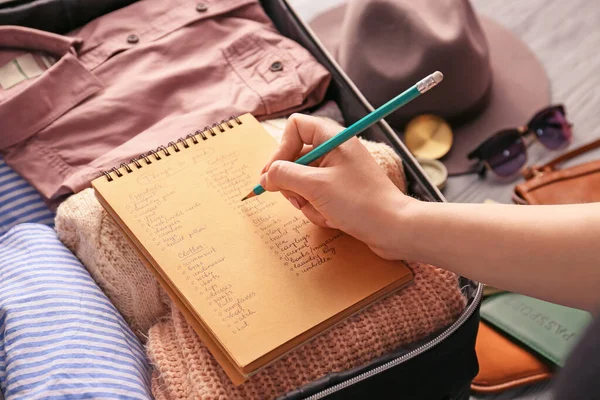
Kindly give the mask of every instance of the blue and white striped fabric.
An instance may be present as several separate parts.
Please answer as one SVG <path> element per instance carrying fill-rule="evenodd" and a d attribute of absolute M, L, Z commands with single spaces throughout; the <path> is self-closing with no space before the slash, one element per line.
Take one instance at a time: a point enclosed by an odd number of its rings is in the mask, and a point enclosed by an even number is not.
<path fill-rule="evenodd" d="M 34 187 L 30 185 L 27 181 L 15 172 L 0 158 L 0 235 L 4 234 L 12 227 L 17 224 L 27 222 L 44 224 L 52 227 L 54 223 L 54 215 L 45 204 L 41 196 Z"/>
<path fill-rule="evenodd" d="M 78 260 L 57 238 L 53 228 L 38 224 L 19 224 L 0 238 L 0 388 L 6 400 L 21 399 L 150 399 L 150 369 L 143 347 L 118 312 Z"/>

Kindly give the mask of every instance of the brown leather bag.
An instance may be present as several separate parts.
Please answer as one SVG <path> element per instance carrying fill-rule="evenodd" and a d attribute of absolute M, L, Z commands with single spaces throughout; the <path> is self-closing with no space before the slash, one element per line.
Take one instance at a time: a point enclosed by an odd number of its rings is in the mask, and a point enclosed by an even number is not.
<path fill-rule="evenodd" d="M 586 145 L 582 146 L 556 158 L 543 166 L 528 167 L 523 173 L 526 181 L 515 186 L 513 197 L 513 201 L 518 204 L 536 204 L 540 205 L 585 203 L 600 202 L 600 159 L 564 169 L 556 169 L 560 164 L 584 153 L 600 147 L 600 138 Z"/>

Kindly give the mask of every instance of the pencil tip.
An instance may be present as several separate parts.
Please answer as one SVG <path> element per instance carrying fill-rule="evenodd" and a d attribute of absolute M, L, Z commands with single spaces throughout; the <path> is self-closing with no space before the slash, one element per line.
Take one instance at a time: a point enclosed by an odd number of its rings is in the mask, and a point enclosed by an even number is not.
<path fill-rule="evenodd" d="M 252 190 L 250 193 L 245 196 L 242 200 L 243 201 L 244 201 L 251 198 L 256 196 L 256 195 Z"/>

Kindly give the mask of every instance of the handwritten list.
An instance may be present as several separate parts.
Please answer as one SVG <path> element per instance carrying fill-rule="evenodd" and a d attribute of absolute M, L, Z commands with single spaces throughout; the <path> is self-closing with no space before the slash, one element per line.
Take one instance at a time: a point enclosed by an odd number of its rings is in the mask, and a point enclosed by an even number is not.
<path fill-rule="evenodd" d="M 202 220 L 202 213 L 211 211 L 203 208 L 203 198 L 188 199 L 182 206 L 171 201 L 177 192 L 164 182 L 184 170 L 186 165 L 182 163 L 171 170 L 143 174 L 137 179 L 143 189 L 129 194 L 129 203 L 126 207 L 131 213 L 155 246 L 163 252 L 175 253 L 178 261 L 176 270 L 206 303 L 233 334 L 241 333 L 249 326 L 256 311 L 252 301 L 258 294 L 254 291 L 240 292 L 228 276 L 224 277 L 219 270 L 229 259 L 220 247 L 221 238 L 211 235 L 211 229 L 204 223 L 195 224 L 191 227 L 185 227 L 183 221 L 194 219 Z M 280 194 L 265 195 L 242 203 L 241 199 L 255 183 L 257 177 L 250 174 L 249 167 L 240 161 L 238 152 L 232 151 L 218 156 L 211 150 L 191 158 L 191 166 L 204 165 L 204 172 L 199 179 L 195 179 L 189 184 L 206 185 L 220 200 L 224 205 L 241 218 L 249 220 L 255 228 L 253 232 L 263 241 L 266 249 L 275 255 L 279 261 L 273 268 L 282 268 L 297 277 L 333 260 L 336 255 L 336 241 L 345 234 L 338 232 L 323 242 L 313 243 L 307 228 L 312 227 L 311 222 L 300 214 L 282 218 L 271 211 L 278 202 L 272 197 Z"/>
<path fill-rule="evenodd" d="M 268 211 L 276 205 L 276 201 L 270 196 L 257 197 L 245 202 L 240 201 L 256 183 L 257 177 L 249 175 L 247 165 L 239 164 L 239 155 L 233 151 L 219 157 L 215 161 L 209 161 L 209 165 L 215 167 L 209 171 L 205 180 L 206 184 L 218 192 L 227 205 L 236 211 L 241 216 L 249 217 L 256 228 L 254 232 L 263 240 L 265 245 L 269 245 L 269 250 L 278 256 L 284 267 L 289 267 L 289 271 L 299 275 L 332 260 L 336 253 L 335 241 L 345 234 L 339 232 L 324 242 L 314 244 L 309 241 L 310 235 L 305 228 L 312 226 L 309 220 L 299 214 L 288 218 L 281 218 Z"/>

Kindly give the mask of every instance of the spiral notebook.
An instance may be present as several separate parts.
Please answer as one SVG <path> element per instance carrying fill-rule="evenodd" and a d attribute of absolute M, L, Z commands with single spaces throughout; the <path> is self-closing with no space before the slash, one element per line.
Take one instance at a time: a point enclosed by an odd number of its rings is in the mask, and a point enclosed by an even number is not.
<path fill-rule="evenodd" d="M 278 193 L 267 193 L 241 203 L 242 197 L 256 184 L 260 171 L 278 144 L 251 114 L 246 114 L 198 131 L 109 171 L 92 182 L 100 202 L 117 223 L 199 336 L 235 384 L 240 384 L 250 375 L 354 313 L 409 283 L 413 277 L 411 270 L 403 263 L 384 260 L 373 254 L 366 245 L 337 230 L 320 228 L 312 224 Z"/>

